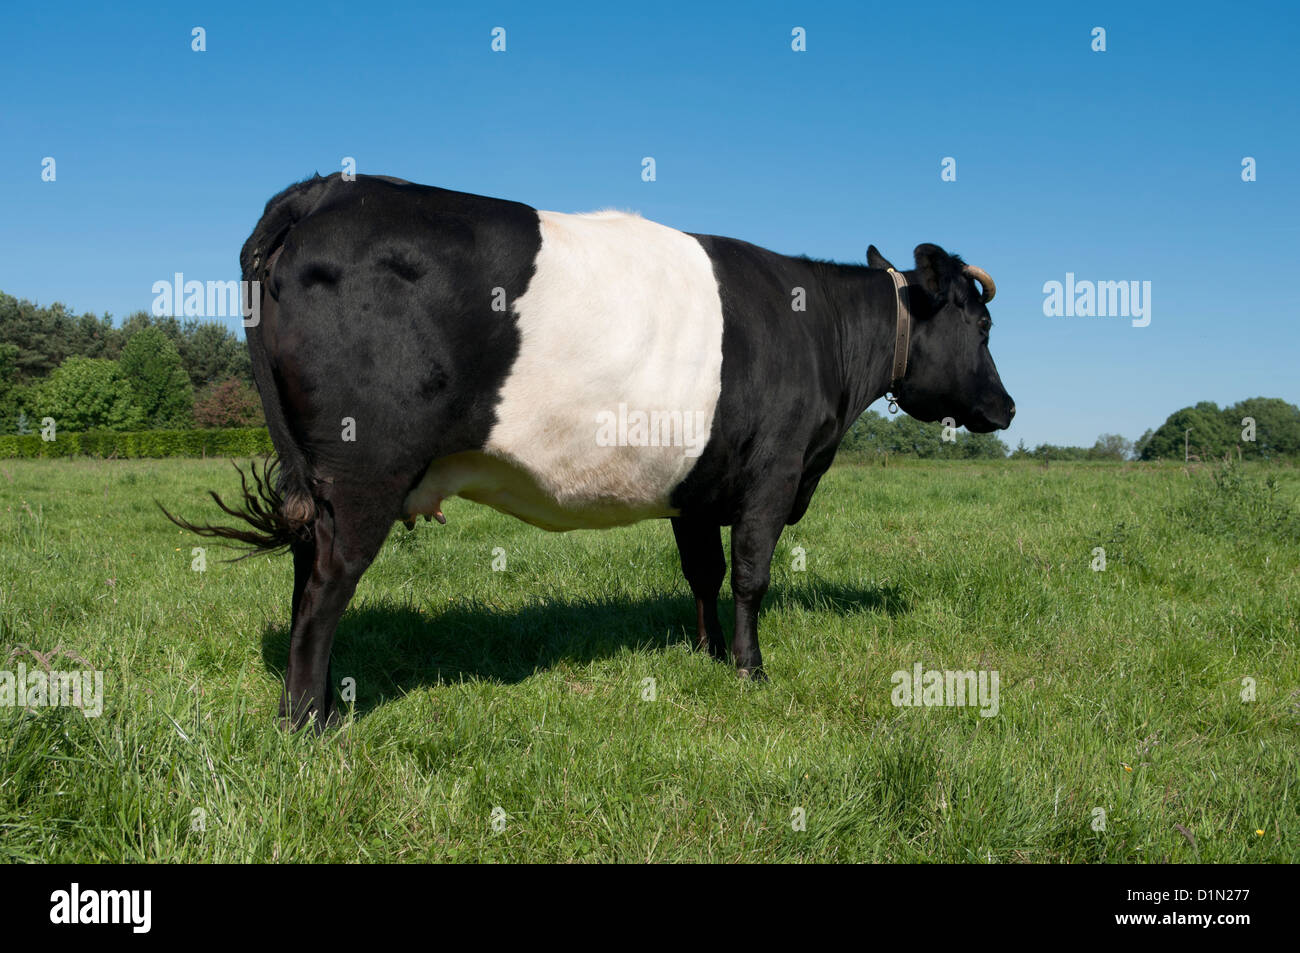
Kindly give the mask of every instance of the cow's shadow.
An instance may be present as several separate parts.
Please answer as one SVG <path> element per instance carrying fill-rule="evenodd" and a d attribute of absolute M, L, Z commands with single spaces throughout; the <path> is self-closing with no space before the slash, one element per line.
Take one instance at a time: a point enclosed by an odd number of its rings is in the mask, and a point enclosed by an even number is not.
<path fill-rule="evenodd" d="M 598 596 L 558 600 L 545 596 L 522 608 L 502 609 L 486 604 L 458 604 L 435 612 L 390 600 L 364 600 L 353 605 L 340 621 L 334 645 L 332 673 L 336 688 L 347 676 L 356 679 L 355 713 L 359 718 L 389 699 L 423 687 L 464 680 L 486 680 L 510 685 L 557 666 L 575 667 L 625 651 L 662 651 L 667 646 L 694 641 L 694 600 L 684 585 L 680 592 L 633 600 Z M 773 584 L 764 603 L 764 618 L 778 607 L 837 612 L 881 611 L 893 617 L 911 609 L 906 596 L 895 586 L 861 587 L 825 581 L 812 581 L 797 585 Z M 262 653 L 266 667 L 278 678 L 283 678 L 288 652 L 288 620 L 269 625 L 262 636 Z M 729 641 L 731 632 L 733 605 L 724 586 L 719 612 Z"/>

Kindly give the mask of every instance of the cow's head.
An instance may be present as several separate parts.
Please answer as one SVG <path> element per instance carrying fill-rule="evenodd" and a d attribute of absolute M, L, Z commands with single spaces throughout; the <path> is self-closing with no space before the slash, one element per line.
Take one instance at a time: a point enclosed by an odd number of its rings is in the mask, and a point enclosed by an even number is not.
<path fill-rule="evenodd" d="M 907 369 L 893 397 L 910 416 L 928 422 L 951 418 L 972 432 L 984 433 L 1009 427 L 1016 410 L 1012 399 L 1003 386 L 989 349 L 989 332 L 992 322 L 985 304 L 993 298 L 995 287 L 987 274 L 964 263 L 935 245 L 926 243 L 914 249 L 916 270 L 906 274 L 909 307 L 913 317 Z M 887 269 L 892 267 L 872 245 L 868 251 L 868 265 Z"/>

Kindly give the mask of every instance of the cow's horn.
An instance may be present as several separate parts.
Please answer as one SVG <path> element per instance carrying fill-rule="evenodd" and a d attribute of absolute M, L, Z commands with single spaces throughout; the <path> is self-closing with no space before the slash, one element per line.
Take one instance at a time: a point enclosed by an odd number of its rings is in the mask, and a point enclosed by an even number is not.
<path fill-rule="evenodd" d="M 983 291 L 982 299 L 984 303 L 990 302 L 994 297 L 996 292 L 996 288 L 995 284 L 989 275 L 984 270 L 972 265 L 965 265 L 963 269 L 963 273 L 971 277 L 979 282 Z"/>

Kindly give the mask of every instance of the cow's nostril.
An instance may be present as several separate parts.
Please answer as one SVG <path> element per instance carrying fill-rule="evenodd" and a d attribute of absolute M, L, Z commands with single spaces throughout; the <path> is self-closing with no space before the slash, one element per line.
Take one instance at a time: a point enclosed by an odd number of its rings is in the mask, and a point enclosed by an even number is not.
<path fill-rule="evenodd" d="M 1014 404 L 1012 404 L 1009 409 L 1009 417 L 1013 419 L 1016 413 L 1016 408 Z"/>

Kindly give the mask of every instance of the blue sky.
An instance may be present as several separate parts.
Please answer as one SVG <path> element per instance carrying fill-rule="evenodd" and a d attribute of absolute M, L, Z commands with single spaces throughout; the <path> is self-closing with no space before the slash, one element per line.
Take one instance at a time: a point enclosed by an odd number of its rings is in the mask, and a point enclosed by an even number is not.
<path fill-rule="evenodd" d="M 1288 4 L 891 4 L 652 4 L 619 5 L 457 4 L 168 5 L 20 4 L 4 14 L 0 170 L 0 291 L 119 318 L 152 303 L 151 284 L 178 271 L 202 280 L 238 277 L 237 253 L 270 194 L 315 171 L 327 174 L 353 155 L 359 169 L 566 211 L 624 207 L 678 228 L 741 237 L 782 252 L 857 261 L 872 242 L 897 264 L 910 266 L 913 246 L 930 240 L 989 270 L 998 283 L 992 350 L 1019 412 L 1007 442 L 1091 443 L 1102 431 L 1136 437 L 1179 407 L 1205 398 L 1222 404 L 1261 394 L 1300 403 L 1300 285 L 1298 9 Z M 1151 325 L 1135 329 L 1127 318 L 1044 317 L 1043 282 L 1077 279 L 1151 281 Z M 506 27 L 507 52 L 491 52 L 491 29 Z M 42 157 L 57 159 L 57 181 L 41 182 Z M 791 28 L 806 28 L 807 52 L 791 51 Z M 657 181 L 641 181 L 641 157 L 656 158 Z M 1258 181 L 1241 181 L 1242 157 L 1256 158 Z M 956 158 L 957 181 L 940 181 L 940 161 Z M 192 27 L 206 29 L 207 52 L 191 51 Z M 1106 28 L 1106 53 L 1090 49 L 1095 26 Z"/>

